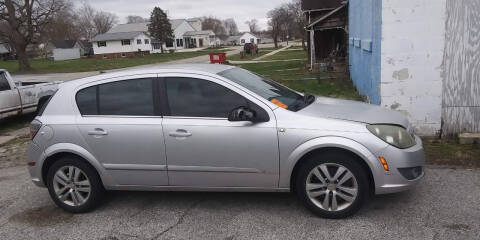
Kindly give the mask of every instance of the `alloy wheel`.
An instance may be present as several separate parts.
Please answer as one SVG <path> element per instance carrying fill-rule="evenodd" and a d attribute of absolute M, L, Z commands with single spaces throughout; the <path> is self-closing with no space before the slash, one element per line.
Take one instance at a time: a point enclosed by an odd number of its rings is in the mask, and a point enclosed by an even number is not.
<path fill-rule="evenodd" d="M 90 181 L 85 173 L 80 169 L 74 166 L 64 166 L 57 171 L 54 176 L 53 181 L 53 185 L 55 193 L 59 200 L 66 204 L 70 206 L 81 206 L 87 201 L 90 196 L 91 190 L 91 185 Z"/>
<path fill-rule="evenodd" d="M 340 164 L 330 163 L 324 163 L 313 168 L 307 176 L 306 185 L 306 190 L 308 198 L 318 207 L 324 210 L 334 212 L 343 210 L 351 206 L 357 197 L 358 191 L 358 185 L 357 180 L 350 170 Z"/>

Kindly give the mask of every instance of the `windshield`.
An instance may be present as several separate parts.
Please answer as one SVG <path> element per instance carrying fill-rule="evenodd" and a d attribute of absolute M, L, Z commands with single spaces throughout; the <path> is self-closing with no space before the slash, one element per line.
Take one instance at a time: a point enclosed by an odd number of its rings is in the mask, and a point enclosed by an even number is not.
<path fill-rule="evenodd" d="M 292 90 L 273 81 L 240 68 L 234 68 L 219 73 L 219 75 L 228 79 L 246 88 L 282 108 L 293 111 L 297 111 L 307 106 L 313 102 L 315 98 L 311 95 L 306 95 L 304 96 Z"/>

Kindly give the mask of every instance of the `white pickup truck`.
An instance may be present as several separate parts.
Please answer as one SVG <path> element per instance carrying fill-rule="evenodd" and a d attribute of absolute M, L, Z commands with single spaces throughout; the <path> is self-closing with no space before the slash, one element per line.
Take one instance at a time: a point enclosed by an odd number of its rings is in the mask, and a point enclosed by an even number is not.
<path fill-rule="evenodd" d="M 10 116 L 15 115 L 38 111 L 58 89 L 60 82 L 52 82 L 48 83 L 42 82 L 14 82 L 11 77 L 8 71 L 0 69 L 0 119 Z"/>

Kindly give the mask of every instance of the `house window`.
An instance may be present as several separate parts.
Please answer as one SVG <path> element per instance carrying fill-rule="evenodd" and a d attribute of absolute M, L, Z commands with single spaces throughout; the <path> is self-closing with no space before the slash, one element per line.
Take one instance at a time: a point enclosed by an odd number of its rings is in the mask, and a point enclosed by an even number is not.
<path fill-rule="evenodd" d="M 130 45 L 131 43 L 131 41 L 129 40 L 122 40 L 121 43 L 123 45 Z"/>
<path fill-rule="evenodd" d="M 159 43 L 153 43 L 152 46 L 153 44 L 153 49 L 157 50 L 160 49 L 161 49 L 161 47 Z"/>
<path fill-rule="evenodd" d="M 254 38 L 251 38 L 250 41 L 251 43 L 255 43 L 255 42 Z"/>
<path fill-rule="evenodd" d="M 166 42 L 166 47 L 169 48 L 173 47 L 173 40 L 171 39 L 167 39 Z"/>
<path fill-rule="evenodd" d="M 149 39 L 145 39 L 144 42 L 146 44 L 150 44 L 150 43 Z"/>
<path fill-rule="evenodd" d="M 241 39 L 241 43 L 244 44 L 245 44 L 245 39 Z"/>
<path fill-rule="evenodd" d="M 177 47 L 183 47 L 183 39 L 176 39 Z"/>
<path fill-rule="evenodd" d="M 141 39 L 137 39 L 137 45 L 141 45 L 142 44 L 142 40 Z"/>
<path fill-rule="evenodd" d="M 106 47 L 106 41 L 99 41 L 98 43 L 97 41 L 97 46 L 100 47 Z"/>

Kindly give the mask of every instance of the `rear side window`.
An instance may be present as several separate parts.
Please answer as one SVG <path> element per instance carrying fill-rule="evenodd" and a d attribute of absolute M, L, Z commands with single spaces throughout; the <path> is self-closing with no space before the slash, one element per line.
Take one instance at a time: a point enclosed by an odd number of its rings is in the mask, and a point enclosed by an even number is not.
<path fill-rule="evenodd" d="M 152 79 L 134 79 L 109 83 L 91 87 L 82 90 L 78 92 L 76 98 L 77 104 L 82 115 L 105 115 L 128 116 L 154 116 L 155 114 L 154 107 Z"/>
<path fill-rule="evenodd" d="M 227 118 L 229 113 L 235 108 L 243 106 L 248 106 L 247 100 L 240 95 L 229 89 L 220 85 L 210 81 L 192 78 L 187 78 L 176 77 L 172 78 L 166 78 L 165 82 L 170 112 L 170 116 L 195 117 Z"/>
<path fill-rule="evenodd" d="M 0 91 L 2 91 L 11 90 L 5 74 L 4 72 L 0 72 Z"/>

